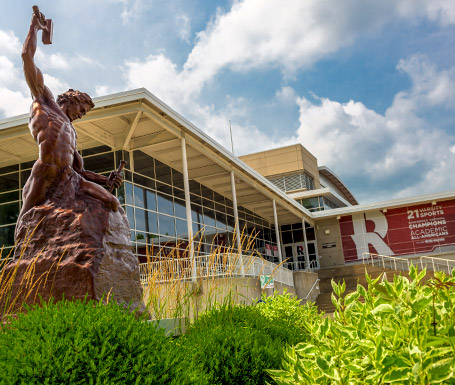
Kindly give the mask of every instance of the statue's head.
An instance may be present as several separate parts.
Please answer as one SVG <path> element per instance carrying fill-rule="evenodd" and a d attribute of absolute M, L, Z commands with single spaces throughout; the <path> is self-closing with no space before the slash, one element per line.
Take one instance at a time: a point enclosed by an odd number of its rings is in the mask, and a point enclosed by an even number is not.
<path fill-rule="evenodd" d="M 80 118 L 93 108 L 94 104 L 90 96 L 86 93 L 71 89 L 68 90 L 68 91 L 58 96 L 56 102 L 71 121 Z"/>

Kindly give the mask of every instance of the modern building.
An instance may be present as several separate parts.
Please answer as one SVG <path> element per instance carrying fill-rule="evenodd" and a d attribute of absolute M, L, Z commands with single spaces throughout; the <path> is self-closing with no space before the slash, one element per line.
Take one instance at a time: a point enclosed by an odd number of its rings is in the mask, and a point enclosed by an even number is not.
<path fill-rule="evenodd" d="M 106 175 L 116 168 L 121 158 L 127 161 L 124 184 L 115 192 L 128 216 L 134 249 L 140 261 L 144 261 L 148 245 L 156 259 L 166 258 L 170 250 L 197 250 L 201 255 L 218 246 L 238 250 L 240 246 L 234 231 L 239 228 L 247 234 L 258 232 L 253 245 L 265 258 L 274 263 L 285 261 L 285 268 L 297 270 L 341 264 L 361 260 L 363 252 L 391 253 L 397 255 L 416 255 L 420 253 L 453 253 L 455 246 L 455 191 L 370 205 L 360 205 L 346 186 L 329 168 L 318 166 L 316 158 L 300 145 L 253 154 L 238 158 L 220 145 L 144 88 L 94 99 L 96 107 L 74 125 L 78 135 L 78 148 L 84 160 L 86 169 Z M 38 156 L 38 148 L 28 129 L 28 114 L 0 120 L 0 244 L 4 244 L 3 257 L 14 247 L 14 228 L 21 205 L 22 189 Z M 407 246 L 396 238 L 411 237 Z M 422 229 L 430 232 L 417 233 Z M 188 244 L 194 237 L 195 243 Z"/>

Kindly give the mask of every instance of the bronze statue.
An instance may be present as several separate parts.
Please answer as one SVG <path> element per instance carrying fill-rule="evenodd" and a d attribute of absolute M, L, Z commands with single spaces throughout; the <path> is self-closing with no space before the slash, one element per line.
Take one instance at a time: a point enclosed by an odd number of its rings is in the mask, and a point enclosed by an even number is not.
<path fill-rule="evenodd" d="M 83 161 L 77 150 L 77 136 L 71 121 L 82 117 L 95 105 L 88 95 L 79 91 L 69 90 L 55 100 L 49 88 L 45 86 L 42 73 L 35 65 L 34 58 L 37 46 L 37 35 L 40 30 L 44 31 L 43 42 L 50 45 L 52 38 L 52 24 L 35 8 L 28 34 L 24 43 L 22 55 L 25 77 L 31 91 L 33 100 L 30 115 L 29 128 L 39 147 L 39 157 L 23 190 L 23 207 L 17 222 L 15 234 L 16 242 L 13 260 L 1 271 L 8 280 L 0 282 L 0 288 L 6 281 L 11 287 L 11 296 L 0 298 L 0 317 L 9 298 L 14 299 L 11 305 L 15 307 L 13 311 L 20 311 L 23 303 L 33 304 L 42 301 L 68 299 L 92 299 L 98 301 L 110 293 L 114 293 L 114 299 L 120 303 L 132 303 L 131 309 L 138 308 L 143 310 L 142 295 L 138 259 L 133 253 L 128 220 L 116 197 L 100 185 L 117 187 L 122 183 L 121 170 L 126 162 L 122 161 L 118 170 L 113 172 L 107 177 L 84 170 Z"/>
<path fill-rule="evenodd" d="M 122 182 L 121 172 L 113 171 L 108 178 L 84 169 L 82 157 L 77 151 L 77 134 L 71 122 L 80 118 L 93 108 L 94 103 L 88 94 L 71 89 L 54 100 L 53 94 L 44 83 L 43 75 L 33 60 L 37 46 L 37 34 L 40 29 L 49 36 L 49 23 L 35 6 L 29 31 L 23 46 L 22 55 L 24 74 L 32 95 L 33 100 L 30 112 L 29 128 L 39 147 L 39 159 L 35 162 L 30 176 L 23 189 L 23 206 L 19 218 L 33 207 L 43 203 L 53 192 L 57 185 L 73 184 L 75 191 L 81 191 L 103 202 L 113 211 L 117 211 L 119 206 L 119 200 L 100 185 L 105 185 L 119 187 Z"/>

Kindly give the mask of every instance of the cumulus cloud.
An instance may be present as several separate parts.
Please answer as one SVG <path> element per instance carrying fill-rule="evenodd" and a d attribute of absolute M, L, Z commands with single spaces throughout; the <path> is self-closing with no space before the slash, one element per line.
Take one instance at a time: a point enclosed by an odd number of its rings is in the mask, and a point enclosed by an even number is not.
<path fill-rule="evenodd" d="M 425 110 L 437 106 L 448 108 L 447 99 L 454 98 L 455 90 L 449 86 L 455 81 L 454 69 L 437 71 L 434 65 L 421 55 L 400 62 L 399 68 L 407 72 L 413 82 L 412 88 L 408 91 L 399 92 L 383 116 L 359 102 L 352 101 L 341 103 L 324 98 L 314 103 L 303 97 L 297 99 L 300 111 L 300 126 L 297 132 L 296 140 L 300 142 L 318 157 L 319 162 L 334 168 L 344 177 L 361 176 L 368 183 L 380 180 L 386 181 L 400 176 L 416 167 L 421 169 L 420 177 L 411 185 L 404 187 L 395 193 L 397 197 L 413 195 L 455 188 L 455 179 L 447 177 L 453 173 L 455 165 L 454 147 L 455 136 L 435 126 L 425 118 Z M 447 88 L 444 80 L 449 83 Z"/>
<path fill-rule="evenodd" d="M 0 51 L 1 55 L 8 56 L 16 56 L 20 54 L 21 48 L 21 44 L 19 40 L 12 31 L 6 31 L 0 30 Z"/>
<path fill-rule="evenodd" d="M 0 118 L 4 118 L 25 113 L 28 111 L 31 102 L 30 91 L 24 79 L 21 68 L 20 53 L 21 50 L 19 40 L 12 32 L 8 31 L 7 32 L 0 30 Z M 55 77 L 45 73 L 43 74 L 46 85 L 56 94 L 66 91 L 69 87 L 66 83 Z M 63 68 L 66 62 L 62 55 L 54 55 L 46 56 L 47 62 L 53 68 Z M 43 55 L 38 49 L 36 59 L 42 62 Z"/>
<path fill-rule="evenodd" d="M 38 47 L 35 55 L 35 59 L 39 66 L 44 69 L 61 69 L 65 70 L 70 68 L 69 62 L 67 58 L 60 53 L 52 54 L 47 53 L 49 52 L 45 52 L 40 48 Z"/>

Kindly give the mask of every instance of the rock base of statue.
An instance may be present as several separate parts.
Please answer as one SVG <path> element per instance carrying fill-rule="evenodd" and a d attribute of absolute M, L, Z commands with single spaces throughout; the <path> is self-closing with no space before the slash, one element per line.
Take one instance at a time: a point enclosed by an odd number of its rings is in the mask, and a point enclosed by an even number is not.
<path fill-rule="evenodd" d="M 52 298 L 56 301 L 63 299 L 89 299 L 98 300 L 109 295 L 119 303 L 131 304 L 131 309 L 144 310 L 138 263 L 137 257 L 133 254 L 130 238 L 130 230 L 126 216 L 121 208 L 115 213 L 102 202 L 76 191 L 66 191 L 64 187 L 59 195 L 60 199 L 55 196 L 44 203 L 31 209 L 20 218 L 16 227 L 16 247 L 13 262 L 6 266 L 3 275 L 3 281 L 15 277 L 11 287 L 10 301 L 14 299 L 17 304 L 26 303 L 31 304 Z"/>

